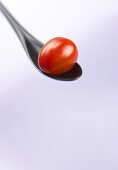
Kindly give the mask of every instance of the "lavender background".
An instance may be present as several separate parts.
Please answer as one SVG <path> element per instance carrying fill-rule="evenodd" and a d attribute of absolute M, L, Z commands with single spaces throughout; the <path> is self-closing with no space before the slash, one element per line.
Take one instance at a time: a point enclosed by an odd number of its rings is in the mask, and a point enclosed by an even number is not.
<path fill-rule="evenodd" d="M 83 69 L 83 75 L 79 80 L 72 82 L 61 82 L 50 79 L 40 74 L 32 65 L 26 55 L 17 37 L 5 19 L 0 12 L 0 170 L 7 170 L 64 170 L 118 170 L 118 80 L 118 1 L 116 0 L 62 0 L 58 1 L 36 0 L 31 1 L 27 0 L 3 0 L 3 2 L 23 25 L 33 34 L 39 39 L 44 42 L 56 36 L 64 36 L 73 40 L 79 47 L 79 62 Z"/>

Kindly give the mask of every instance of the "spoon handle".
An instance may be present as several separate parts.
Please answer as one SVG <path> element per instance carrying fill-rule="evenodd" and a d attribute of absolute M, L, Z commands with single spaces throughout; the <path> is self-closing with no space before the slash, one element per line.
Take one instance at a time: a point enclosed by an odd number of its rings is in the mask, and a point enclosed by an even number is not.
<path fill-rule="evenodd" d="M 6 18 L 14 30 L 18 36 L 26 52 L 27 52 L 26 44 L 24 43 L 26 39 L 30 40 L 29 39 L 36 43 L 38 43 L 38 47 L 37 47 L 39 50 L 39 45 L 41 49 L 43 45 L 44 44 L 39 41 L 26 30 L 25 29 L 24 27 L 23 29 L 23 25 L 22 27 L 18 21 L 16 21 L 16 20 L 12 15 L 6 8 L 2 3 L 0 0 L 0 10 Z"/>
<path fill-rule="evenodd" d="M 16 20 L 6 8 L 0 1 L 0 9 L 3 14 L 9 22 L 17 34 L 20 39 L 22 35 L 21 32 L 21 28 L 23 32 L 23 29 L 25 32 L 25 30 Z"/>

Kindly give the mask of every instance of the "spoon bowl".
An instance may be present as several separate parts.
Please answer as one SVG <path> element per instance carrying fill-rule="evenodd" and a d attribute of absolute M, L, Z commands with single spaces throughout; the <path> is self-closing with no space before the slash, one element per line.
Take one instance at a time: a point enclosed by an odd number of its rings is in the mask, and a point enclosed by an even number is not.
<path fill-rule="evenodd" d="M 82 69 L 78 63 L 76 63 L 74 67 L 69 71 L 63 74 L 56 76 L 50 75 L 45 73 L 41 71 L 38 65 L 38 56 L 40 51 L 44 45 L 43 43 L 39 41 L 25 29 L 21 26 L 6 8 L 0 1 L 0 9 L 3 14 L 9 22 L 19 38 L 29 58 L 35 66 L 40 72 L 46 76 L 47 76 L 54 79 L 64 81 L 70 81 L 75 80 L 81 76 L 82 74 Z"/>

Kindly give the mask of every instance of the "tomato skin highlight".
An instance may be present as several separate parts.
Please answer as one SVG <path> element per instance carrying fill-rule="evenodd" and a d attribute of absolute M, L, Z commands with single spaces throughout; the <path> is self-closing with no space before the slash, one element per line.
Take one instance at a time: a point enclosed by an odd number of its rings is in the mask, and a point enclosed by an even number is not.
<path fill-rule="evenodd" d="M 66 38 L 60 37 L 56 37 L 47 42 L 41 50 L 38 57 L 38 65 L 41 70 L 42 71 L 49 74 L 54 75 L 59 75 L 64 73 L 68 71 L 73 68 L 78 58 L 78 51 L 76 45 L 70 40 Z"/>

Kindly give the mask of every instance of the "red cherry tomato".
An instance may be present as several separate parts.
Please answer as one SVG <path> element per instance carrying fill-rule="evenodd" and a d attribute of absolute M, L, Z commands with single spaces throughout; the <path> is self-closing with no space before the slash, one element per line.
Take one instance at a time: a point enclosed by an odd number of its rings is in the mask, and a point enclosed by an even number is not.
<path fill-rule="evenodd" d="M 46 73 L 53 75 L 57 75 L 62 74 L 72 69 L 76 62 L 78 57 L 78 52 L 77 48 L 74 43 L 70 40 L 65 38 L 59 37 L 52 39 L 46 43 L 39 54 L 38 59 L 38 65 L 41 70 Z"/>

